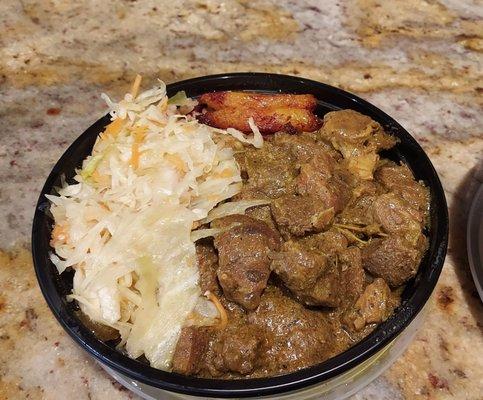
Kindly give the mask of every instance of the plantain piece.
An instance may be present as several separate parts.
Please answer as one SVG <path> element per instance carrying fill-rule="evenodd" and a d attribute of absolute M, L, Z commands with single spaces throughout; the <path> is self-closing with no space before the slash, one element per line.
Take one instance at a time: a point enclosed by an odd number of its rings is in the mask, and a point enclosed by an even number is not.
<path fill-rule="evenodd" d="M 218 110 L 226 108 L 260 108 L 264 109 L 268 108 L 272 109 L 287 108 L 304 109 L 312 111 L 316 108 L 316 99 L 313 95 L 307 94 L 298 95 L 288 94 L 266 94 L 243 92 L 219 91 L 221 92 L 205 93 L 199 99 L 199 103 L 205 105 L 214 110 Z"/>
<path fill-rule="evenodd" d="M 246 133 L 252 132 L 248 122 L 248 118 L 253 118 L 255 124 L 262 134 L 269 134 L 281 131 L 285 131 L 290 133 L 297 132 L 311 132 L 316 130 L 321 126 L 321 122 L 310 110 L 284 107 L 282 108 L 266 109 L 239 107 L 241 108 L 225 108 L 213 111 L 209 111 L 198 116 L 199 122 L 221 129 L 233 128 Z"/>

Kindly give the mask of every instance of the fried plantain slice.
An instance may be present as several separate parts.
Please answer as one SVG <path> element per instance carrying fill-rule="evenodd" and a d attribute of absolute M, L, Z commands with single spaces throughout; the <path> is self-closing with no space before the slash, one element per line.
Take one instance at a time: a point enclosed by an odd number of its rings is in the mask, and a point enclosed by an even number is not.
<path fill-rule="evenodd" d="M 293 132 L 297 131 L 310 132 L 317 130 L 321 125 L 321 121 L 310 111 L 305 109 L 282 107 L 273 109 L 243 108 L 225 108 L 213 111 L 209 111 L 198 116 L 199 122 L 222 129 L 234 128 L 243 132 L 248 133 L 252 131 L 247 120 L 252 117 L 256 125 L 262 134 L 269 134 L 281 131 Z"/>
<path fill-rule="evenodd" d="M 307 94 L 298 95 L 290 94 L 266 94 L 243 92 L 219 91 L 221 92 L 206 93 L 199 97 L 199 103 L 204 104 L 214 110 L 219 110 L 225 108 L 260 108 L 264 109 L 287 108 L 304 109 L 313 111 L 316 106 L 316 99 L 313 95 Z"/>

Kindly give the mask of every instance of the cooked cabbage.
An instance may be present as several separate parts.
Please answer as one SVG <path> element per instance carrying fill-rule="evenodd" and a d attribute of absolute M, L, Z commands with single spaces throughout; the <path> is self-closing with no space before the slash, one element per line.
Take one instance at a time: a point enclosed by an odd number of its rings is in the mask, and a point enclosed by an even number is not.
<path fill-rule="evenodd" d="M 235 214 L 244 214 L 247 209 L 253 207 L 270 204 L 270 200 L 242 200 L 238 201 L 235 201 L 224 203 L 218 206 L 209 212 L 207 217 L 203 219 L 202 223 L 208 223 L 216 219 Z"/>

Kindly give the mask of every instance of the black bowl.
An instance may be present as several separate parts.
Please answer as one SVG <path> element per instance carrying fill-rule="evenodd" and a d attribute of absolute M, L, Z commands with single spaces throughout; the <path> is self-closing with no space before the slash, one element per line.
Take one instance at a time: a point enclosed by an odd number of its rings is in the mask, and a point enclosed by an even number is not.
<path fill-rule="evenodd" d="M 318 365 L 285 375 L 270 378 L 237 380 L 201 379 L 158 370 L 140 361 L 131 359 L 96 338 L 77 318 L 75 302 L 66 302 L 66 296 L 72 288 L 72 273 L 65 272 L 60 276 L 49 259 L 52 219 L 49 212 L 49 203 L 44 195 L 55 193 L 55 187 L 59 187 L 63 174 L 68 180 L 73 177 L 75 168 L 80 167 L 83 159 L 90 153 L 97 136 L 110 121 L 107 115 L 90 126 L 66 151 L 54 167 L 41 192 L 35 212 L 32 235 L 32 249 L 35 268 L 40 287 L 50 308 L 67 333 L 83 348 L 102 363 L 116 371 L 145 384 L 170 391 L 207 397 L 245 397 L 277 394 L 307 387 L 323 382 L 356 366 L 380 350 L 405 329 L 423 307 L 431 295 L 440 274 L 446 253 L 448 234 L 448 217 L 445 196 L 437 174 L 428 157 L 412 136 L 392 118 L 374 106 L 352 94 L 325 84 L 297 77 L 262 73 L 236 73 L 201 77 L 168 85 L 167 91 L 170 96 L 181 90 L 185 90 L 188 96 L 195 97 L 205 92 L 225 90 L 244 90 L 268 92 L 301 93 L 311 93 L 318 99 L 317 114 L 322 116 L 329 111 L 341 109 L 353 109 L 369 116 L 380 123 L 386 131 L 400 139 L 399 145 L 383 155 L 397 161 L 404 161 L 411 169 L 417 179 L 423 181 L 431 193 L 430 223 L 428 228 L 429 248 L 421 263 L 416 277 L 407 284 L 402 295 L 402 304 L 392 316 L 361 342 L 344 352 Z"/>

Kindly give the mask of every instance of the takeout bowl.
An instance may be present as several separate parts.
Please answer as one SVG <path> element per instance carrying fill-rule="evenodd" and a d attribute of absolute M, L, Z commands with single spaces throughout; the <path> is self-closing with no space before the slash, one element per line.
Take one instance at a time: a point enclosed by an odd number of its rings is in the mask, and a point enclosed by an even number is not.
<path fill-rule="evenodd" d="M 225 90 L 246 90 L 251 91 L 313 94 L 319 101 L 315 112 L 321 117 L 328 111 L 349 108 L 367 115 L 380 123 L 388 133 L 399 138 L 399 143 L 391 150 L 384 152 L 384 156 L 396 161 L 404 161 L 412 170 L 417 180 L 423 181 L 430 190 L 431 195 L 429 225 L 427 232 L 429 239 L 429 247 L 421 263 L 416 277 L 408 282 L 402 294 L 402 304 L 389 319 L 381 324 L 366 338 L 346 351 L 320 364 L 293 373 L 269 378 L 234 380 L 206 379 L 185 376 L 158 370 L 139 360 L 133 360 L 95 337 L 93 333 L 83 325 L 76 315 L 77 305 L 65 299 L 72 289 L 72 272 L 64 272 L 60 277 L 48 254 L 53 251 L 49 244 L 53 221 L 49 211 L 49 202 L 44 195 L 55 193 L 55 187 L 60 187 L 62 175 L 69 181 L 75 174 L 74 169 L 80 167 L 83 159 L 89 154 L 98 135 L 109 122 L 109 115 L 102 117 L 77 138 L 57 162 L 46 181 L 36 206 L 32 234 L 32 250 L 35 269 L 41 290 L 54 315 L 65 330 L 80 346 L 96 359 L 117 379 L 139 393 L 149 398 L 166 398 L 168 390 L 176 398 L 191 396 L 226 398 L 258 397 L 265 396 L 280 398 L 314 398 L 322 392 L 341 398 L 352 393 L 373 379 L 397 357 L 408 344 L 421 317 L 420 312 L 431 295 L 441 271 L 446 253 L 448 236 L 448 216 L 445 196 L 437 174 L 428 157 L 413 137 L 398 123 L 382 111 L 358 97 L 345 91 L 319 82 L 291 76 L 261 73 L 234 73 L 200 77 L 167 85 L 168 96 L 183 89 L 189 97 L 195 97 L 205 92 Z"/>

